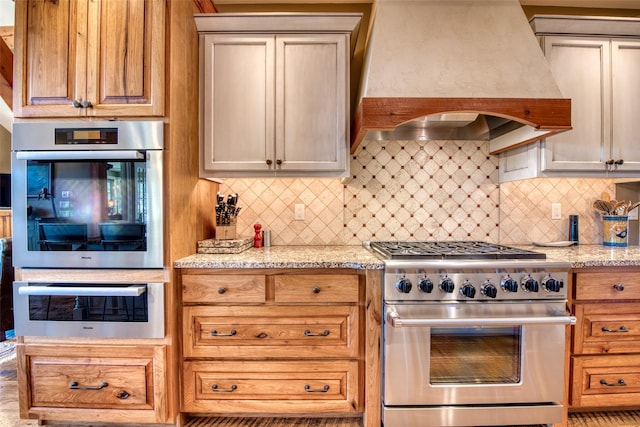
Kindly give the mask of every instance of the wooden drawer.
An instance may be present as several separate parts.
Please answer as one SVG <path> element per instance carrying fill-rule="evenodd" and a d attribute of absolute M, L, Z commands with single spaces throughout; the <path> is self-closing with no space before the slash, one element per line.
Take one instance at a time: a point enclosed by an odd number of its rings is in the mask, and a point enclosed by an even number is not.
<path fill-rule="evenodd" d="M 640 352 L 640 304 L 634 303 L 602 303 L 598 304 L 577 304 L 573 306 L 573 311 L 577 318 L 577 322 L 574 333 L 573 352 L 577 354 L 596 354 L 619 353 Z"/>
<path fill-rule="evenodd" d="M 357 275 L 344 275 L 332 274 L 324 275 L 321 274 L 317 275 L 281 275 L 275 276 L 275 301 L 278 303 L 315 303 L 324 302 L 347 303 L 354 303 L 358 302 L 359 290 L 359 280 Z"/>
<path fill-rule="evenodd" d="M 62 345 L 58 346 L 42 345 L 26 345 L 24 349 L 26 371 L 19 370 L 21 401 L 27 402 L 27 406 L 20 409 L 29 411 L 20 415 L 56 420 L 92 421 L 146 423 L 167 421 L 165 363 L 164 346 L 140 346 Z M 100 416 L 95 415 L 98 409 Z"/>
<path fill-rule="evenodd" d="M 570 401 L 572 407 L 609 407 L 636 406 L 640 400 L 640 357 L 636 355 L 612 355 L 608 356 L 575 356 L 571 358 L 572 372 L 572 379 Z"/>
<path fill-rule="evenodd" d="M 621 300 L 640 299 L 640 271 L 636 272 L 622 272 L 618 273 L 608 272 L 592 272 L 576 273 L 575 288 L 575 300 Z"/>
<path fill-rule="evenodd" d="M 185 357 L 215 357 L 226 358 L 249 357 L 276 357 L 309 358 L 326 357 L 336 358 L 345 357 L 355 357 L 359 354 L 358 331 L 359 325 L 357 306 L 249 306 L 188 306 L 183 309 L 183 351 Z"/>
<path fill-rule="evenodd" d="M 189 361 L 184 363 L 184 389 L 182 410 L 186 412 L 230 413 L 249 413 L 253 412 L 270 413 L 353 412 L 362 411 L 361 398 L 358 394 L 358 361 L 326 361 L 310 360 L 308 361 L 217 361 L 213 362 Z"/>
<path fill-rule="evenodd" d="M 266 299 L 266 279 L 264 275 L 201 275 L 187 274 L 182 276 L 183 298 L 183 302 L 188 303 L 264 303 Z"/>

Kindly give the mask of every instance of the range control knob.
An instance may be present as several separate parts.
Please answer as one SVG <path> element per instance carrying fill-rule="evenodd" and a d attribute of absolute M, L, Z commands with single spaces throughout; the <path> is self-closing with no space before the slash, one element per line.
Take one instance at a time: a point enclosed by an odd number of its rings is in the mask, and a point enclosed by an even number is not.
<path fill-rule="evenodd" d="M 510 277 L 512 276 L 508 276 L 501 280 L 501 287 L 504 291 L 509 292 L 513 292 L 511 293 L 517 292 L 518 288 L 518 284 L 516 280 Z"/>
<path fill-rule="evenodd" d="M 464 297 L 469 298 L 474 298 L 476 293 L 476 288 L 467 281 L 462 286 L 459 291 Z"/>
<path fill-rule="evenodd" d="M 549 275 L 547 278 L 542 281 L 542 288 L 548 292 L 559 292 L 560 290 L 564 285 L 562 281 L 557 280 L 551 276 Z"/>
<path fill-rule="evenodd" d="M 440 281 L 439 286 L 440 290 L 447 293 L 452 293 L 455 287 L 453 280 L 449 278 L 445 277 Z"/>
<path fill-rule="evenodd" d="M 396 283 L 396 287 L 401 293 L 405 293 L 405 294 L 410 292 L 412 288 L 412 284 L 410 280 L 405 277 L 403 277 Z"/>
<path fill-rule="evenodd" d="M 524 291 L 529 292 L 538 292 L 539 288 L 538 282 L 533 278 L 529 275 L 527 277 L 523 278 L 522 283 L 522 287 Z"/>
<path fill-rule="evenodd" d="M 482 286 L 481 287 L 481 291 L 480 289 L 481 294 L 487 297 L 492 299 L 496 298 L 497 294 L 497 290 L 495 286 L 489 281 L 488 281 Z"/>
<path fill-rule="evenodd" d="M 430 279 L 426 278 L 424 278 L 419 280 L 418 287 L 422 292 L 426 293 L 430 293 L 433 291 L 433 287 L 434 287 L 433 283 Z"/>

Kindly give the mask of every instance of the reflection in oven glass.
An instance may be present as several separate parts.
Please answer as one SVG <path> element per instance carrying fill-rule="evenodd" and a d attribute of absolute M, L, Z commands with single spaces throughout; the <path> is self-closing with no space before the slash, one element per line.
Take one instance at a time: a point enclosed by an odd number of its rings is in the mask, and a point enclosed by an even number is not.
<path fill-rule="evenodd" d="M 430 384 L 516 384 L 520 382 L 521 376 L 521 326 L 510 327 L 481 327 L 431 328 L 430 371 Z"/>
<path fill-rule="evenodd" d="M 128 296 L 29 296 L 29 320 L 58 321 L 89 321 L 112 322 L 148 322 L 147 294 L 134 297 Z"/>

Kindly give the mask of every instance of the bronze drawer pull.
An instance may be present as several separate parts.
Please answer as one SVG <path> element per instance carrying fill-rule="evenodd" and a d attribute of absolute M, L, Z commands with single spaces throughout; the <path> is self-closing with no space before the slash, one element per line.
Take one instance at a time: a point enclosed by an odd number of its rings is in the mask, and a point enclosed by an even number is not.
<path fill-rule="evenodd" d="M 227 334 L 223 333 L 219 333 L 217 330 L 213 330 L 210 332 L 211 336 L 220 336 L 218 337 L 225 336 L 233 336 L 237 334 L 237 330 L 233 329 Z"/>
<path fill-rule="evenodd" d="M 124 400 L 128 398 L 130 396 L 129 393 L 123 390 L 119 392 L 116 395 L 117 398 Z"/>
<path fill-rule="evenodd" d="M 601 379 L 599 383 L 607 387 L 628 386 L 627 385 L 624 380 L 625 379 L 620 379 L 614 384 L 608 383 L 605 379 Z"/>
<path fill-rule="evenodd" d="M 308 385 L 305 385 L 304 388 L 306 392 L 315 393 L 325 393 L 329 390 L 330 386 L 328 385 L 324 385 L 322 389 L 310 389 L 312 388 Z"/>
<path fill-rule="evenodd" d="M 313 286 L 312 291 L 315 294 L 319 294 L 321 292 L 321 288 L 319 287 L 314 287 Z"/>
<path fill-rule="evenodd" d="M 72 381 L 69 386 L 69 389 L 80 390 L 99 390 L 108 386 L 108 382 L 102 382 L 100 385 L 96 386 L 80 386 L 77 381 Z"/>
<path fill-rule="evenodd" d="M 614 290 L 622 292 L 625 288 L 623 284 L 614 284 L 613 287 Z"/>
<path fill-rule="evenodd" d="M 606 327 L 602 327 L 602 331 L 605 332 L 614 333 L 625 332 L 629 332 L 629 330 L 623 325 L 616 330 L 612 330 L 605 326 Z"/>
<path fill-rule="evenodd" d="M 221 295 L 226 293 L 227 291 L 227 289 L 223 287 L 221 287 L 218 289 L 218 293 Z"/>
<path fill-rule="evenodd" d="M 237 385 L 233 384 L 229 389 L 219 389 L 217 384 L 213 384 L 210 389 L 214 392 L 227 392 L 229 393 L 234 391 L 237 389 Z"/>
<path fill-rule="evenodd" d="M 329 330 L 324 330 L 323 332 L 319 333 L 313 333 L 310 331 L 309 330 L 305 330 L 304 333 L 305 336 L 327 336 L 331 333 L 330 332 Z"/>

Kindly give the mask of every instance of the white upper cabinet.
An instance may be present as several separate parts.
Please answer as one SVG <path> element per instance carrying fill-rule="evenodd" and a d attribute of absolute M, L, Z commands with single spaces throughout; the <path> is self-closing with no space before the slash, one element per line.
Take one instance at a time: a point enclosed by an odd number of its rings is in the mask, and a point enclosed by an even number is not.
<path fill-rule="evenodd" d="M 201 144 L 200 176 L 209 178 L 273 176 L 316 176 L 339 177 L 348 175 L 349 151 L 349 71 L 351 30 L 359 24 L 360 16 L 350 15 L 347 28 L 337 31 L 320 31 L 322 23 L 314 15 L 314 22 L 321 23 L 318 28 L 300 23 L 297 31 L 257 31 L 262 25 L 250 24 L 256 31 L 247 31 L 246 18 L 241 22 L 236 19 L 219 15 L 206 17 L 209 26 L 219 22 L 221 31 L 203 30 L 202 23 L 198 23 L 201 48 L 201 87 L 200 114 Z M 294 16 L 277 19 L 288 21 L 302 18 Z M 235 19 L 238 28 L 245 31 L 233 31 Z"/>
<path fill-rule="evenodd" d="M 500 181 L 543 176 L 590 177 L 631 177 L 640 174 L 640 122 L 638 114 L 640 108 L 640 20 L 628 18 L 574 17 L 552 15 L 532 17 L 532 24 L 539 37 L 546 57 L 563 96 L 572 98 L 572 130 L 548 138 L 537 144 L 501 155 Z"/>

